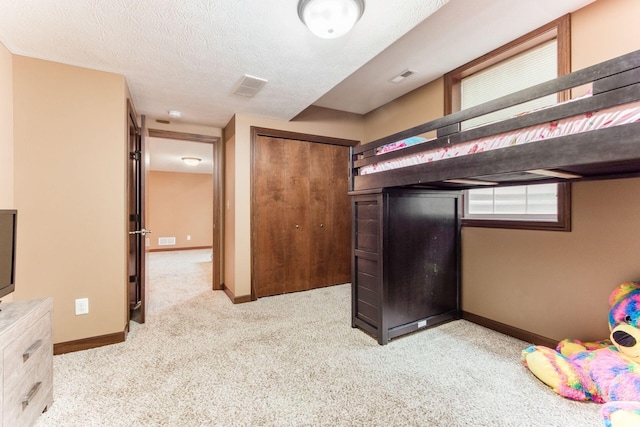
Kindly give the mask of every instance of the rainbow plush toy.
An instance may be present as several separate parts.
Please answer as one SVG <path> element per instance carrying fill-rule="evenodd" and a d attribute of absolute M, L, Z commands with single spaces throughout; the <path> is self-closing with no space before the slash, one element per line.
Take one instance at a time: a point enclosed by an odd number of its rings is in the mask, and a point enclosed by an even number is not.
<path fill-rule="evenodd" d="M 609 302 L 611 308 L 609 312 L 610 340 L 586 343 L 576 340 L 565 340 L 559 343 L 555 350 L 542 346 L 531 346 L 523 351 L 522 360 L 535 376 L 549 386 L 557 393 L 569 399 L 604 403 L 602 410 L 605 426 L 616 427 L 640 426 L 640 283 L 628 282 L 617 287 L 610 295 Z"/>

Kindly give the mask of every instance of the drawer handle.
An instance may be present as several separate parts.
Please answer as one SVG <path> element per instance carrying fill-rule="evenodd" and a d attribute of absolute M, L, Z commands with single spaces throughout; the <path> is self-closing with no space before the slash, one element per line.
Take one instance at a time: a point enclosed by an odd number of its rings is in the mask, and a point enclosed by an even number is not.
<path fill-rule="evenodd" d="M 23 410 L 27 407 L 38 391 L 42 383 L 40 382 L 36 382 L 32 387 L 28 394 L 23 398 L 22 402 L 22 406 Z"/>
<path fill-rule="evenodd" d="M 42 344 L 42 340 L 38 340 L 32 344 L 23 354 L 23 363 L 24 363 L 40 348 Z"/>

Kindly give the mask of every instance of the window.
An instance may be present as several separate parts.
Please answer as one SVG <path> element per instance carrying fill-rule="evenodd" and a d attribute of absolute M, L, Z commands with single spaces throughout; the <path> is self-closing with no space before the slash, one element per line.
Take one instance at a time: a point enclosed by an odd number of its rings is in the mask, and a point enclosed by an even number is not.
<path fill-rule="evenodd" d="M 548 80 L 569 72 L 570 66 L 569 14 L 513 42 L 459 68 L 445 75 L 445 114 L 466 109 Z M 546 184 L 465 190 L 465 206 L 462 225 L 490 227 L 559 230 L 570 231 L 570 184 Z M 463 129 L 506 118 L 519 113 L 546 106 L 568 99 L 567 93 L 540 98 L 526 103 L 470 120 L 462 124 Z"/>
<path fill-rule="evenodd" d="M 461 109 L 469 108 L 552 79 L 557 78 L 557 40 L 553 39 L 485 69 L 463 78 L 460 81 L 460 101 Z M 520 113 L 557 103 L 557 95 L 551 95 L 488 114 L 465 122 L 463 128 L 471 127 L 498 120 L 502 120 Z"/>
<path fill-rule="evenodd" d="M 538 185 L 512 186 L 480 189 L 465 192 L 464 202 L 463 225 L 478 227 L 503 228 L 542 230 L 570 231 L 570 212 L 571 188 L 569 184 L 539 184 Z"/>

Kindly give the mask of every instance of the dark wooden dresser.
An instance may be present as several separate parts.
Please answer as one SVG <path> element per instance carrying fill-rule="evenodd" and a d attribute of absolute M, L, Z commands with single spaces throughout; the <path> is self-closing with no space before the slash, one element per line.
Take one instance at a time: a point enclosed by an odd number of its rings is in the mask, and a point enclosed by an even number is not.
<path fill-rule="evenodd" d="M 364 192 L 352 192 L 353 225 L 352 292 L 352 326 L 361 329 L 376 337 L 380 345 L 387 344 L 390 339 L 460 317 L 460 268 L 461 192 L 435 191 L 407 188 L 390 188 Z"/>

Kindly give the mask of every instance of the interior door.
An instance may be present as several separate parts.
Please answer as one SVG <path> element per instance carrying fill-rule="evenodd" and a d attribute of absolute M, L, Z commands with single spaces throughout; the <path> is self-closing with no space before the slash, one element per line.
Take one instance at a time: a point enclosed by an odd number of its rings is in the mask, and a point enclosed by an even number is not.
<path fill-rule="evenodd" d="M 145 246 L 146 240 L 145 236 L 149 231 L 145 229 L 145 148 L 147 128 L 145 116 L 141 117 L 141 128 L 138 127 L 133 108 L 129 107 L 129 128 L 128 147 L 129 151 L 128 174 L 128 212 L 129 216 L 128 239 L 128 286 L 129 316 L 131 320 L 141 323 L 145 323 L 146 305 L 146 259 Z"/>

